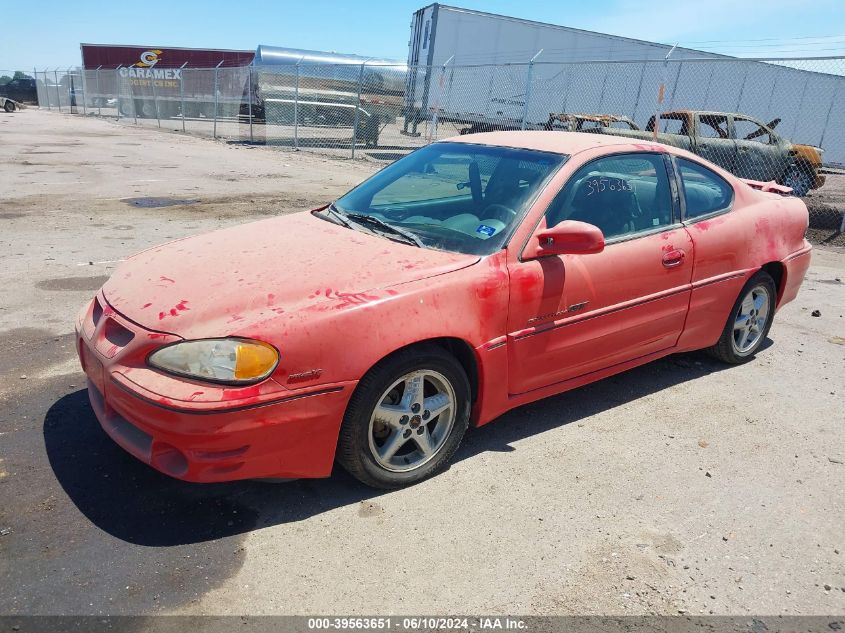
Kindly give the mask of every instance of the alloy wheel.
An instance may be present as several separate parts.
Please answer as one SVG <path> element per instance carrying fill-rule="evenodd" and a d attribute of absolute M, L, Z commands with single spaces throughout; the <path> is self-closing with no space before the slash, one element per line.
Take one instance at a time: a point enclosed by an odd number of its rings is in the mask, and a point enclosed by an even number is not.
<path fill-rule="evenodd" d="M 768 288 L 763 285 L 756 285 L 748 291 L 740 304 L 735 317 L 733 332 L 733 344 L 735 352 L 740 355 L 747 355 L 755 349 L 764 335 L 770 308 L 771 301 Z"/>
<path fill-rule="evenodd" d="M 454 425 L 456 414 L 456 401 L 455 390 L 447 378 L 440 373 L 432 370 L 417 370 L 404 375 L 394 382 L 380 397 L 370 419 L 368 437 L 371 454 L 380 467 L 392 472 L 406 472 L 416 469 L 433 459 L 446 442 Z"/>

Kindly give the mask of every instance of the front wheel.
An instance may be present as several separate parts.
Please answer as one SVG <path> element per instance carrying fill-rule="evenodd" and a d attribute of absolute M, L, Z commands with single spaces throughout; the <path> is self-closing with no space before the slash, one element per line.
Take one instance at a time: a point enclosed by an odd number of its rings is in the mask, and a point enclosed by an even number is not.
<path fill-rule="evenodd" d="M 5 112 L 10 113 L 14 112 L 16 108 L 15 103 L 7 100 L 4 105 L 4 108 Z"/>
<path fill-rule="evenodd" d="M 396 488 L 419 482 L 443 470 L 458 447 L 468 426 L 470 411 L 470 388 L 466 374 L 458 361 L 446 351 L 434 344 L 398 352 L 379 364 L 362 379 L 351 399 L 344 418 L 338 443 L 337 460 L 348 472 L 369 486 L 386 489 Z"/>
<path fill-rule="evenodd" d="M 782 184 L 791 188 L 794 196 L 803 197 L 807 195 L 811 189 L 813 184 L 813 179 L 811 173 L 805 168 L 798 166 L 792 166 L 783 177 Z"/>
<path fill-rule="evenodd" d="M 708 350 L 716 358 L 730 364 L 739 364 L 748 362 L 759 349 L 768 334 L 774 315 L 776 295 L 775 282 L 767 272 L 759 271 L 746 283 L 733 307 L 722 334 L 717 344 Z"/>

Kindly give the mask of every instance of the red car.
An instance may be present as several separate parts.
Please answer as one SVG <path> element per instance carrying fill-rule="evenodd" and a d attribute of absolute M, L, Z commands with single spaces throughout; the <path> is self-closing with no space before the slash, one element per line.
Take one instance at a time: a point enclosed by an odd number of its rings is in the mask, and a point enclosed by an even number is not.
<path fill-rule="evenodd" d="M 335 460 L 364 483 L 387 489 L 417 482 L 445 468 L 469 425 L 483 425 L 512 408 L 583 385 L 678 351 L 707 349 L 728 364 L 748 361 L 764 341 L 777 308 L 794 299 L 810 262 L 806 205 L 776 184 L 744 181 L 686 151 L 659 144 L 591 134 L 534 131 L 482 133 L 430 144 L 388 166 L 333 203 L 312 212 L 286 215 L 180 240 L 141 252 L 122 264 L 77 318 L 78 346 L 92 405 L 105 431 L 124 449 L 163 473 L 188 481 L 209 482 L 251 478 L 329 477 Z"/>

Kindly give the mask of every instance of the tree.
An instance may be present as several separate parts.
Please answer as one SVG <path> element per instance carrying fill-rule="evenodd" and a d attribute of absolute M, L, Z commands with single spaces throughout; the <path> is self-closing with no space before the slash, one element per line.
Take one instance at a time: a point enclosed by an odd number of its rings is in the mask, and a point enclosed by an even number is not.
<path fill-rule="evenodd" d="M 4 75 L 0 76 L 0 85 L 5 85 L 9 83 L 14 80 L 23 79 L 31 79 L 31 76 L 21 71 L 14 71 L 13 76 Z"/>

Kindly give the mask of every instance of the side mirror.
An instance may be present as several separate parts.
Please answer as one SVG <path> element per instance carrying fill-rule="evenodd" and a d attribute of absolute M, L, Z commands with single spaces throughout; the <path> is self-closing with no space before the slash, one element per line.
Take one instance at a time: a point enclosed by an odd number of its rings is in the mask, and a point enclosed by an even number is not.
<path fill-rule="evenodd" d="M 592 254 L 602 252 L 605 244 L 603 233 L 597 226 L 583 222 L 572 220 L 565 220 L 550 228 L 541 229 L 535 233 L 534 238 L 529 242 L 523 255 L 523 259 L 532 259 L 551 255 L 574 254 Z"/>

